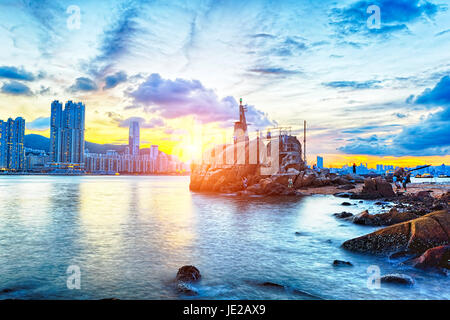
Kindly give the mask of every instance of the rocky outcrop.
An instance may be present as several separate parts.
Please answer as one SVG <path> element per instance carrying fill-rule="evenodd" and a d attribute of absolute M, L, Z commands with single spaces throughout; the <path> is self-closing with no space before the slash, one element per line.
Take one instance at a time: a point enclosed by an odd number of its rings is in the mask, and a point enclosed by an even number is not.
<path fill-rule="evenodd" d="M 406 251 L 414 253 L 421 253 L 429 249 L 437 246 L 449 244 L 450 224 L 450 215 L 448 210 L 434 212 L 412 220 L 390 226 L 360 237 L 345 241 L 342 246 L 346 249 L 357 252 L 366 253 L 384 254 L 396 251 Z"/>
<path fill-rule="evenodd" d="M 446 245 L 444 246 L 440 246 L 429 249 L 422 254 L 422 255 L 418 257 L 408 261 L 407 264 L 410 264 L 417 268 L 424 269 L 450 269 L 450 245 Z"/>
<path fill-rule="evenodd" d="M 391 184 L 384 179 L 380 177 L 374 178 L 368 178 L 364 180 L 364 185 L 362 190 L 359 194 L 355 194 L 350 197 L 356 199 L 369 199 L 388 198 L 392 198 L 396 196 L 395 192 L 394 192 Z"/>
<path fill-rule="evenodd" d="M 419 218 L 419 216 L 412 212 L 398 212 L 396 208 L 392 208 L 389 212 L 387 212 L 380 214 L 374 214 L 376 215 L 371 214 L 366 210 L 357 215 L 352 219 L 353 223 L 361 225 L 380 226 L 388 226 L 407 221 Z"/>
<path fill-rule="evenodd" d="M 339 176 L 324 169 L 319 172 L 308 168 L 304 167 L 303 163 L 294 163 L 286 158 L 282 158 L 280 166 L 280 173 L 269 176 L 263 176 L 259 174 L 260 170 L 260 165 L 242 165 L 226 166 L 218 168 L 207 165 L 192 165 L 191 172 L 190 190 L 200 192 L 235 193 L 241 191 L 246 191 L 246 194 L 273 195 L 302 195 L 294 190 L 303 189 L 301 188 L 319 187 L 333 185 L 343 185 L 343 191 L 354 187 L 354 183 L 364 181 L 361 177 L 355 175 Z M 247 178 L 247 186 L 242 182 Z"/>
<path fill-rule="evenodd" d="M 395 207 L 398 211 L 408 211 L 413 212 L 418 215 L 422 216 L 431 212 L 435 211 L 444 210 L 448 209 L 449 205 L 448 199 L 446 198 L 446 194 L 444 194 L 439 197 L 433 197 L 431 192 L 427 191 L 421 191 L 415 194 L 406 194 L 394 199 Z"/>

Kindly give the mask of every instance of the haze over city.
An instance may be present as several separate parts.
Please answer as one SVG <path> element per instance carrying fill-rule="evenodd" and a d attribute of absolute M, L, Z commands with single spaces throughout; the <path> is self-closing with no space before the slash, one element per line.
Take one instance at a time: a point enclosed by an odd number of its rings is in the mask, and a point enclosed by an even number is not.
<path fill-rule="evenodd" d="M 340 166 L 351 163 L 409 165 L 450 163 L 450 75 L 450 14 L 447 1 L 353 1 L 299 1 L 286 2 L 240 1 L 185 1 L 167 3 L 139 1 L 38 1 L 7 1 L 0 4 L 0 40 L 3 45 L 0 55 L 0 119 L 19 116 L 26 119 L 26 132 L 50 137 L 49 108 L 54 99 L 82 101 L 86 106 L 86 141 L 98 143 L 127 144 L 130 120 L 140 121 L 142 147 L 158 144 L 161 150 L 170 154 L 183 138 L 193 134 L 200 126 L 206 135 L 220 135 L 231 130 L 238 113 L 238 101 L 241 96 L 248 105 L 249 132 L 278 125 L 289 126 L 301 136 L 303 120 L 308 120 L 308 158 L 315 159 L 317 154 L 324 157 L 325 166 Z M 366 22 L 372 14 L 362 14 L 371 3 L 381 7 L 381 23 L 379 28 L 369 28 Z"/>

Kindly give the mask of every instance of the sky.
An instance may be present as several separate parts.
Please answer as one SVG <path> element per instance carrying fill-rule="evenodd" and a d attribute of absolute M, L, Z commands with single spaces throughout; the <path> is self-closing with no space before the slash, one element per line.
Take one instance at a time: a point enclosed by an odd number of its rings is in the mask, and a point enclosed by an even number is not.
<path fill-rule="evenodd" d="M 307 156 L 310 163 L 315 163 L 316 154 L 324 157 L 325 166 L 339 166 L 356 162 L 368 163 L 372 168 L 377 163 L 406 165 L 450 163 L 450 0 L 371 0 L 321 1 L 307 0 L 285 1 L 123 1 L 1 0 L 0 8 L 0 119 L 21 116 L 27 120 L 27 132 L 49 136 L 50 103 L 55 99 L 81 101 L 86 104 L 86 140 L 98 143 L 127 144 L 130 120 L 140 121 L 142 147 L 157 143 L 164 152 L 177 154 L 185 146 L 190 147 L 199 135 L 206 141 L 230 139 L 233 123 L 238 117 L 238 102 L 241 97 L 248 106 L 249 133 L 275 126 L 288 126 L 302 139 L 303 120 L 307 121 Z"/>

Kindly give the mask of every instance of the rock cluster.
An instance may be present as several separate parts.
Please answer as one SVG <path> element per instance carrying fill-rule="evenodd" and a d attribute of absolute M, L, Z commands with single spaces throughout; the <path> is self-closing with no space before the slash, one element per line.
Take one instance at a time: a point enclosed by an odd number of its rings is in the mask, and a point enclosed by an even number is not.
<path fill-rule="evenodd" d="M 271 176 L 263 176 L 259 174 L 260 170 L 258 165 L 239 165 L 220 168 L 215 168 L 208 165 L 198 165 L 193 167 L 191 175 L 190 188 L 191 191 L 205 192 L 232 193 L 243 191 L 247 194 L 268 195 L 300 195 L 302 194 L 294 190 L 311 187 L 319 187 L 333 185 L 340 185 L 345 190 L 353 188 L 355 183 L 361 183 L 364 181 L 362 177 L 355 175 L 338 176 L 329 172 L 329 170 L 324 169 L 320 172 L 305 167 L 301 164 L 295 164 L 289 163 L 281 167 L 280 174 L 275 174 Z M 243 183 L 243 178 L 247 179 L 247 189 Z M 291 180 L 292 186 L 289 186 Z"/>
<path fill-rule="evenodd" d="M 366 253 L 384 254 L 399 251 L 406 251 L 417 254 L 420 254 L 431 248 L 449 244 L 450 224 L 450 215 L 448 210 L 443 210 L 434 212 L 418 218 L 405 222 L 396 224 L 376 231 L 367 235 L 345 241 L 342 246 L 346 249 L 357 252 Z"/>

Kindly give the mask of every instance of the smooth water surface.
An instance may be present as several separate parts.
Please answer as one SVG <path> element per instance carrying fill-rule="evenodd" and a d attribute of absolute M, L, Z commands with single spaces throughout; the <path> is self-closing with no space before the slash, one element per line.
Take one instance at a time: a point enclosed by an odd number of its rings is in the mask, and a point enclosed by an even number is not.
<path fill-rule="evenodd" d="M 314 196 L 302 198 L 254 197 L 242 198 L 230 195 L 208 195 L 189 192 L 189 177 L 176 177 L 86 176 L 82 177 L 46 176 L 3 176 L 0 182 L 0 299 L 12 298 L 55 299 L 97 299 L 108 298 L 131 299 L 193 299 L 176 292 L 173 280 L 179 267 L 188 264 L 196 265 L 202 273 L 202 280 L 194 286 L 199 292 L 198 298 L 211 299 L 309 299 L 313 296 L 326 299 L 450 299 L 450 277 L 401 266 L 385 257 L 354 254 L 339 248 L 343 241 L 372 231 L 377 228 L 360 226 L 333 218 L 332 213 L 343 211 L 358 213 L 367 208 L 374 214 L 382 210 L 372 202 L 350 201 L 356 204 L 348 208 L 339 204 L 346 200 L 330 196 Z M 368 288 L 367 268 L 372 265 L 379 266 L 381 274 L 400 272 L 412 276 L 416 282 L 413 287 L 382 285 L 380 289 Z M 67 277 L 66 270 L 71 265 L 78 265 L 81 271 L 81 290 L 69 290 L 66 285 Z M 332 267 L 333 259 L 352 261 L 354 267 Z M 284 285 L 286 289 L 257 285 L 265 281 Z"/>

